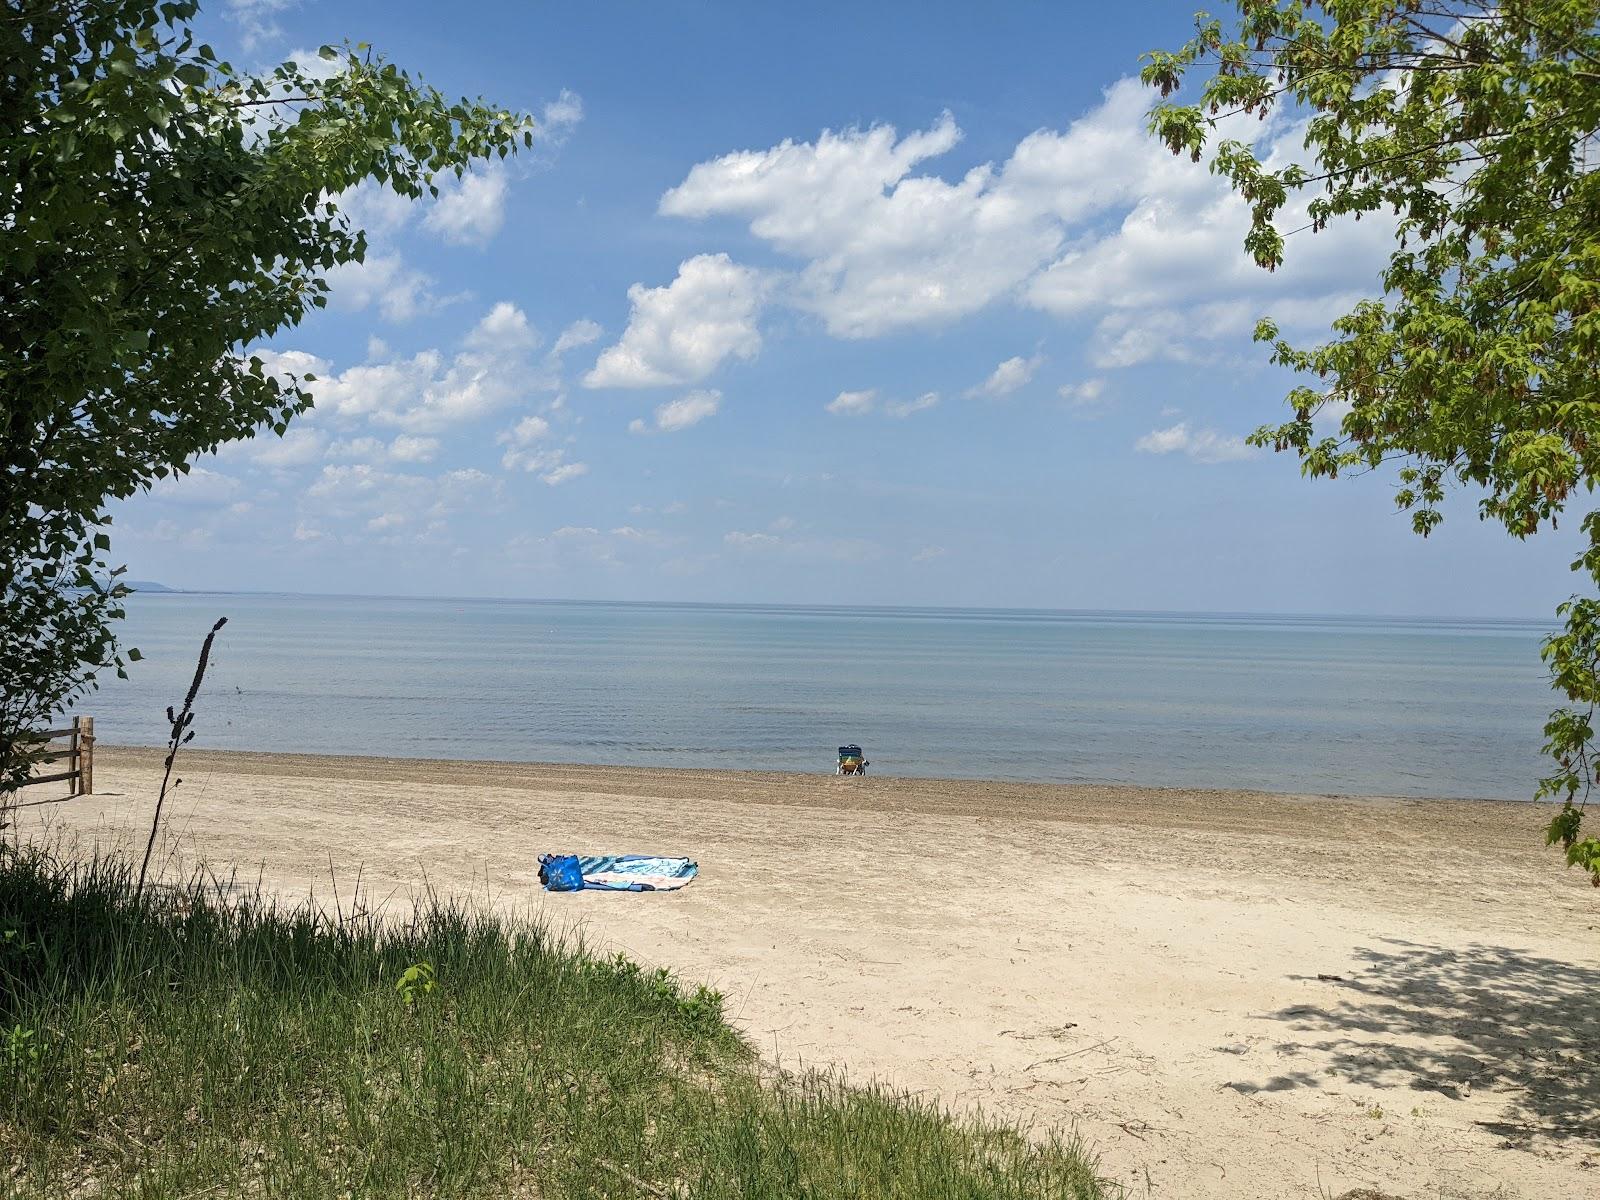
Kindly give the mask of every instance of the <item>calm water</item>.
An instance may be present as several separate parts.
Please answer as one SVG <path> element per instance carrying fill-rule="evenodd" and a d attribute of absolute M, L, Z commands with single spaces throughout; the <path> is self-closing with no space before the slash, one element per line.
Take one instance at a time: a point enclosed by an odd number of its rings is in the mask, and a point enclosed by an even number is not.
<path fill-rule="evenodd" d="M 202 636 L 215 616 L 228 615 L 199 708 L 195 746 L 305 752 L 826 771 L 840 742 L 861 742 L 878 773 L 1434 796 L 1526 798 L 1540 767 L 1540 727 L 1553 702 L 1538 657 L 1542 624 L 1283 617 L 676 605 L 149 594 L 131 599 L 125 640 L 147 659 L 85 703 L 103 742 L 156 745 L 165 739 L 164 706 L 182 699 Z"/>

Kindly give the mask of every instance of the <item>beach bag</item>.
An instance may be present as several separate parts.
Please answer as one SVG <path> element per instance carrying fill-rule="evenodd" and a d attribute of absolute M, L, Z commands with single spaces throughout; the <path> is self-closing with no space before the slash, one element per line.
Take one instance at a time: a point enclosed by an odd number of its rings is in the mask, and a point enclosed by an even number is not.
<path fill-rule="evenodd" d="M 585 888 L 581 861 L 577 855 L 544 855 L 540 861 L 539 878 L 547 890 L 556 891 L 579 891 Z"/>

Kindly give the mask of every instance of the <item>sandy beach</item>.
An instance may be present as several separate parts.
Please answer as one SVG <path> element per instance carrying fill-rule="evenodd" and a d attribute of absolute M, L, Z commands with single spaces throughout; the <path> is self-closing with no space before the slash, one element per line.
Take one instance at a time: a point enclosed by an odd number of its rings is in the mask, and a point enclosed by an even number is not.
<path fill-rule="evenodd" d="M 358 875 L 368 902 L 398 904 L 425 885 L 528 914 L 724 990 L 739 1026 L 771 1061 L 832 1067 L 1024 1123 L 1072 1126 L 1099 1153 L 1102 1172 L 1134 1196 L 1271 1199 L 1359 1194 L 1415 1200 L 1600 1196 L 1600 897 L 1540 844 L 1541 813 L 1528 805 L 926 780 L 186 752 L 165 852 L 262 880 L 290 897 L 349 898 Z M 145 827 L 160 778 L 157 751 L 100 749 L 94 796 L 25 810 L 22 833 L 115 845 Z M 685 853 L 700 862 L 701 878 L 680 894 L 544 896 L 534 874 L 544 851 Z"/>

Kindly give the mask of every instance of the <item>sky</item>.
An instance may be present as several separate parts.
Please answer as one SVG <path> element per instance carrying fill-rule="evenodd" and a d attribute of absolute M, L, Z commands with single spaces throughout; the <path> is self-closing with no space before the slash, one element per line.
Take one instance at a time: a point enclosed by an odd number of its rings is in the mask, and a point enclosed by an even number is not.
<path fill-rule="evenodd" d="M 1358 297 L 1373 293 L 1390 234 L 1380 220 L 1291 233 L 1282 270 L 1262 272 L 1242 252 L 1245 210 L 1202 165 L 1171 156 L 1144 133 L 1153 94 L 1136 81 L 1142 52 L 1183 42 L 1193 1 L 1108 5 L 590 3 L 564 6 L 469 0 L 445 20 L 437 4 L 362 0 L 211 0 L 198 30 L 240 68 L 310 59 L 322 43 L 363 42 L 447 93 L 477 95 L 536 116 L 535 149 L 446 184 L 439 199 L 415 203 L 366 187 L 339 200 L 372 244 L 365 263 L 334 272 L 330 307 L 257 351 L 274 370 L 316 373 L 316 407 L 287 433 L 236 445 L 115 509 L 115 546 L 133 577 L 194 589 L 543 598 L 1540 617 L 1574 589 L 1567 531 L 1518 542 L 1478 518 L 1473 494 L 1453 496 L 1443 526 L 1424 542 L 1394 508 L 1392 472 L 1330 482 L 1303 480 L 1294 457 L 1249 448 L 1243 436 L 1282 417 L 1290 380 L 1249 337 L 1264 314 L 1309 345 Z M 1230 129 L 1283 161 L 1302 152 L 1292 117 Z"/>

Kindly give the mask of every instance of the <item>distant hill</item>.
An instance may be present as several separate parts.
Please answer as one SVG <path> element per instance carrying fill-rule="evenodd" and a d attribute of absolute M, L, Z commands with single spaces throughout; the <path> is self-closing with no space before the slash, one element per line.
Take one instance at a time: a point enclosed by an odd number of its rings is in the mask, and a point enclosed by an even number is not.
<path fill-rule="evenodd" d="M 137 580 L 126 580 L 123 585 L 136 592 L 162 593 L 173 592 L 178 590 L 158 582 Z"/>

